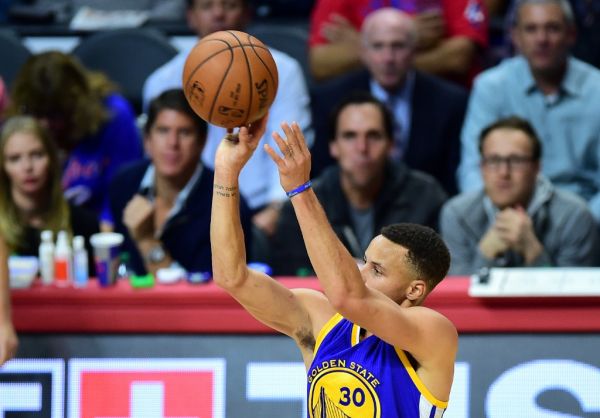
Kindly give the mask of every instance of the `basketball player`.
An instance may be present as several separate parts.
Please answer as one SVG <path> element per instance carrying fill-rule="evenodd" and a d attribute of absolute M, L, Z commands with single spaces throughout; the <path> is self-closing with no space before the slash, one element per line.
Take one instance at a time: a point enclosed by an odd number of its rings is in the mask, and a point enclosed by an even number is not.
<path fill-rule="evenodd" d="M 452 381 L 458 339 L 456 329 L 446 317 L 421 305 L 426 296 L 447 273 L 450 257 L 444 242 L 429 228 L 412 224 L 397 224 L 386 227 L 371 242 L 364 255 L 364 264 L 360 267 L 336 237 L 310 185 L 310 155 L 299 125 L 282 123 L 284 135 L 272 134 L 283 157 L 267 145 L 265 149 L 278 167 L 281 185 L 291 199 L 311 261 L 325 294 L 307 289 L 288 289 L 263 273 L 247 268 L 242 228 L 239 219 L 238 175 L 254 151 L 266 127 L 264 119 L 238 131 L 238 141 L 223 139 L 216 153 L 214 193 L 212 205 L 211 238 L 214 280 L 244 306 L 246 310 L 263 323 L 293 338 L 298 345 L 307 368 L 309 417 L 410 418 L 440 418 L 446 409 Z"/>

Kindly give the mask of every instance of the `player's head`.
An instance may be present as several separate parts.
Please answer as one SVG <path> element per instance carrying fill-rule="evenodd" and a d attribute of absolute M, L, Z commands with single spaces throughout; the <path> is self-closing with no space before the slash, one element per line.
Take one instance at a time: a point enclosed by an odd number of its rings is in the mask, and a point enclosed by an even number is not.
<path fill-rule="evenodd" d="M 330 146 L 330 153 L 337 161 L 340 168 L 342 180 L 347 186 L 357 190 L 371 189 L 380 183 L 384 174 L 384 169 L 393 145 L 392 134 L 392 121 L 391 116 L 384 105 L 367 93 L 355 93 L 347 97 L 336 106 L 331 116 Z"/>
<path fill-rule="evenodd" d="M 397 223 L 382 228 L 381 233 L 372 240 L 365 254 L 365 263 L 361 268 L 361 272 L 368 286 L 377 289 L 400 304 L 407 299 L 414 305 L 420 305 L 427 295 L 447 274 L 450 264 L 450 254 L 447 247 L 439 235 L 433 229 L 420 225 L 408 223 Z"/>
<path fill-rule="evenodd" d="M 386 90 L 391 91 L 398 89 L 404 82 L 407 72 L 412 68 L 417 38 L 417 33 L 414 21 L 410 16 L 394 8 L 381 8 L 371 13 L 365 18 L 361 31 L 361 59 L 374 79 Z"/>
<path fill-rule="evenodd" d="M 149 106 L 148 117 L 144 133 L 144 142 L 146 151 L 153 161 L 157 174 L 175 180 L 187 181 L 196 169 L 206 139 L 207 125 L 190 107 L 181 89 L 172 89 L 164 92 L 152 101 Z"/>
<path fill-rule="evenodd" d="M 557 71 L 563 71 L 571 48 L 575 41 L 576 35 L 575 23 L 571 6 L 567 0 L 519 0 L 516 5 L 512 31 L 511 33 L 514 44 L 519 51 L 527 60 L 533 73 L 554 75 Z"/>
<path fill-rule="evenodd" d="M 540 169 L 541 145 L 535 131 L 529 122 L 517 117 L 509 117 L 497 121 L 487 127 L 481 132 L 479 146 L 481 157 L 480 167 L 486 193 L 495 206 L 501 209 L 518 205 L 527 207 L 535 188 L 536 179 Z"/>
<path fill-rule="evenodd" d="M 188 24 L 196 33 L 199 37 L 203 37 L 211 33 L 224 30 L 244 30 L 250 19 L 251 13 L 249 0 L 187 0 L 187 18 Z"/>

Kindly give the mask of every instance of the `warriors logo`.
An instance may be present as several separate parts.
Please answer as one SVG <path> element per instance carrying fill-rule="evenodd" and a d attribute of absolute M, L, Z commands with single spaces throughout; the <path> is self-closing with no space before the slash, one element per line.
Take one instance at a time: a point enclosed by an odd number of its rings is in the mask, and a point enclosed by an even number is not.
<path fill-rule="evenodd" d="M 325 368 L 312 379 L 309 396 L 309 418 L 343 418 L 350 417 L 381 418 L 381 410 L 379 400 L 372 384 L 354 370 L 341 367 Z"/>

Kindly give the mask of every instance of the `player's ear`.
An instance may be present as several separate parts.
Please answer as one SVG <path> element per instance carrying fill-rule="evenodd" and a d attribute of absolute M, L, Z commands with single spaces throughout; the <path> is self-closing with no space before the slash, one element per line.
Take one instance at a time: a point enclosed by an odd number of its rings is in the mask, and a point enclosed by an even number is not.
<path fill-rule="evenodd" d="M 417 302 L 422 299 L 425 295 L 426 291 L 426 283 L 422 280 L 418 279 L 412 281 L 408 286 L 406 294 L 406 298 L 412 302 Z"/>

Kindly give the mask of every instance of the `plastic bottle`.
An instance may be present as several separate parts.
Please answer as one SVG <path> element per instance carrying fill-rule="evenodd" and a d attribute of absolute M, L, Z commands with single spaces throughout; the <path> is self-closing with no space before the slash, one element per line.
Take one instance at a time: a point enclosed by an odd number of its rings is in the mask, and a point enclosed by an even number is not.
<path fill-rule="evenodd" d="M 119 263 L 117 269 L 117 281 L 122 279 L 127 280 L 134 274 L 130 265 L 130 254 L 127 252 L 122 252 L 119 256 Z"/>
<path fill-rule="evenodd" d="M 53 232 L 50 230 L 44 230 L 41 234 L 41 241 L 38 254 L 39 260 L 40 275 L 42 284 L 47 285 L 52 284 L 54 277 L 54 251 Z"/>
<path fill-rule="evenodd" d="M 55 283 L 59 286 L 67 286 L 72 283 L 72 252 L 69 243 L 66 231 L 60 231 L 58 234 L 54 255 L 54 263 Z"/>
<path fill-rule="evenodd" d="M 86 287 L 89 277 L 88 260 L 88 255 L 87 251 L 84 246 L 85 242 L 83 236 L 75 236 L 73 239 L 73 275 L 74 285 L 77 287 Z"/>

